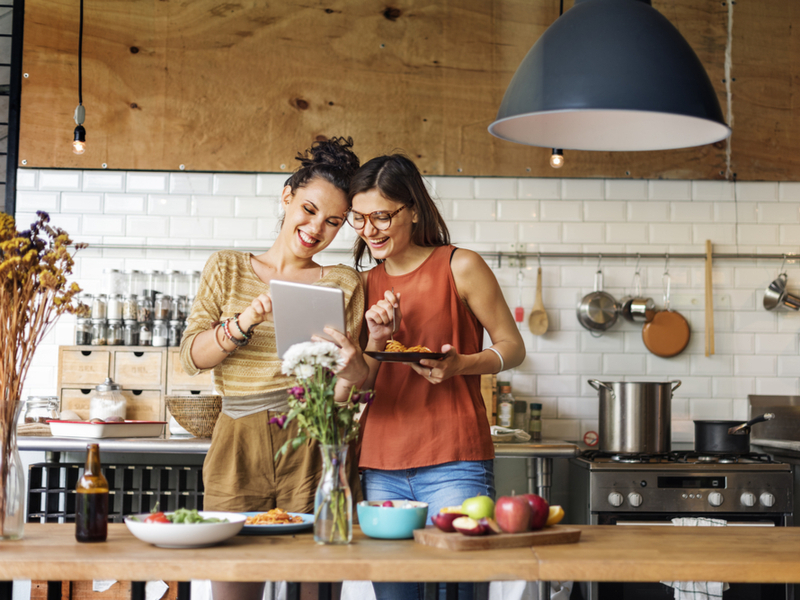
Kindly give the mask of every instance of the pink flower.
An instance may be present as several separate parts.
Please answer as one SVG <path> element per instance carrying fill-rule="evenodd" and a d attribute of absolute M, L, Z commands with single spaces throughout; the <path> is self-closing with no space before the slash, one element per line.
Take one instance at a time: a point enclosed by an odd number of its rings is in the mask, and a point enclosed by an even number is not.
<path fill-rule="evenodd" d="M 366 391 L 354 394 L 353 395 L 353 400 L 362 404 L 371 405 L 374 400 L 374 393 L 371 391 Z"/>
<path fill-rule="evenodd" d="M 281 428 L 283 428 L 285 424 L 287 419 L 287 415 L 281 415 L 277 417 L 273 417 L 269 420 L 270 424 L 276 424 Z"/>
<path fill-rule="evenodd" d="M 297 399 L 302 400 L 305 395 L 305 389 L 301 386 L 293 386 L 288 392 Z"/>

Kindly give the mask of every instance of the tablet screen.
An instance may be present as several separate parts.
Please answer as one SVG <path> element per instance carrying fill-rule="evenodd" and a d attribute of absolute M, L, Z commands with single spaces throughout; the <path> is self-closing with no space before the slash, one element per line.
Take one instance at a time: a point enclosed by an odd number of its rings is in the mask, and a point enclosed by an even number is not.
<path fill-rule="evenodd" d="M 311 336 L 316 335 L 326 340 L 334 341 L 322 331 L 327 326 L 346 334 L 344 296 L 344 292 L 337 288 L 273 280 L 270 284 L 270 293 L 272 301 L 277 350 L 278 356 L 282 358 L 286 351 L 294 344 L 311 341 Z"/>

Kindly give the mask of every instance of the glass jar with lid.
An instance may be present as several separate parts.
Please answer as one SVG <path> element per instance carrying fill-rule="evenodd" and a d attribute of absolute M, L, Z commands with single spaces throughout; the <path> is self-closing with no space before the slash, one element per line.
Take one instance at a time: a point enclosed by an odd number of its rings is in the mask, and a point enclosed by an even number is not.
<path fill-rule="evenodd" d="M 125 277 L 121 271 L 117 269 L 104 269 L 102 279 L 102 292 L 109 296 L 117 294 L 122 294 L 125 283 Z"/>
<path fill-rule="evenodd" d="M 120 318 L 115 320 L 109 319 L 107 323 L 106 345 L 124 345 L 123 330 L 123 322 Z"/>
<path fill-rule="evenodd" d="M 123 330 L 123 338 L 125 346 L 140 346 L 139 341 L 140 328 L 138 320 L 125 320 Z"/>
<path fill-rule="evenodd" d="M 153 302 L 155 295 L 157 282 L 156 284 L 157 275 L 161 272 L 153 270 L 146 270 L 142 272 L 142 286 L 139 291 L 140 299 L 143 295 L 149 297 L 150 301 Z"/>
<path fill-rule="evenodd" d="M 154 320 L 169 320 L 170 318 L 172 307 L 172 299 L 169 295 L 158 293 L 155 300 L 154 307 Z"/>
<path fill-rule="evenodd" d="M 137 309 L 138 321 L 141 323 L 150 323 L 153 319 L 153 304 L 149 294 L 139 296 L 137 304 Z"/>
<path fill-rule="evenodd" d="M 121 392 L 121 386 L 113 381 L 111 378 L 106 378 L 103 383 L 96 386 L 90 400 L 90 419 L 101 419 L 105 420 L 112 416 L 120 418 L 124 420 L 126 416 L 126 399 Z"/>
<path fill-rule="evenodd" d="M 122 295 L 118 294 L 114 294 L 108 297 L 107 306 L 107 319 L 112 320 L 118 320 L 123 318 L 122 313 L 123 306 L 122 301 Z"/>
<path fill-rule="evenodd" d="M 95 346 L 106 345 L 107 333 L 106 319 L 92 319 L 91 340 L 91 345 Z"/>
<path fill-rule="evenodd" d="M 139 324 L 139 346 L 152 346 L 152 322 L 146 321 L 148 322 L 142 321 Z"/>
<path fill-rule="evenodd" d="M 153 322 L 152 337 L 152 346 L 156 347 L 157 346 L 163 347 L 168 345 L 169 334 L 167 322 L 163 320 L 156 320 Z"/>
<path fill-rule="evenodd" d="M 97 294 L 92 297 L 91 312 L 91 319 L 103 319 L 107 318 L 107 294 Z"/>
<path fill-rule="evenodd" d="M 39 423 L 46 424 L 49 419 L 59 419 L 59 403 L 58 398 L 53 396 L 30 396 L 26 399 L 24 418 L 24 423 Z"/>
<path fill-rule="evenodd" d="M 85 317 L 78 317 L 76 321 L 75 338 L 75 345 L 91 345 L 91 322 L 89 318 Z"/>
<path fill-rule="evenodd" d="M 186 316 L 186 306 L 187 300 L 186 296 L 180 295 L 173 298 L 170 319 L 177 320 L 185 320 Z"/>
<path fill-rule="evenodd" d="M 128 294 L 137 295 L 140 293 L 142 285 L 141 276 L 141 271 L 137 270 L 125 270 L 123 273 L 125 283 L 124 287 L 123 296 Z"/>
<path fill-rule="evenodd" d="M 183 328 L 182 325 L 182 321 L 178 320 L 169 320 L 168 337 L 168 345 L 174 347 L 180 346 L 182 335 Z"/>
<path fill-rule="evenodd" d="M 125 320 L 138 320 L 138 296 L 135 294 L 127 294 L 123 296 L 122 307 L 122 318 Z"/>

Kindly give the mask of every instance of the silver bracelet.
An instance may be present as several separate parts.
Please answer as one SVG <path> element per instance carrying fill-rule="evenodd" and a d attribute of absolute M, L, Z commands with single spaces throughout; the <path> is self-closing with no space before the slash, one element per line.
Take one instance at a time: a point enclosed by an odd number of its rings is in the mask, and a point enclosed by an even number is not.
<path fill-rule="evenodd" d="M 492 347 L 487 348 L 487 349 L 495 353 L 498 357 L 500 361 L 500 368 L 498 372 L 498 373 L 503 371 L 504 369 L 504 360 L 500 352 L 496 349 Z"/>

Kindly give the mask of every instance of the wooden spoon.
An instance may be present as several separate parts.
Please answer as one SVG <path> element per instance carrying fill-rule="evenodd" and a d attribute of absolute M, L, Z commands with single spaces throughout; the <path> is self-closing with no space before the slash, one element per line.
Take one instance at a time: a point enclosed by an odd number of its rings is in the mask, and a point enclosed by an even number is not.
<path fill-rule="evenodd" d="M 540 266 L 537 272 L 536 294 L 534 304 L 529 316 L 528 322 L 531 333 L 535 335 L 542 335 L 548 330 L 548 318 L 543 304 L 542 295 L 542 271 Z"/>

